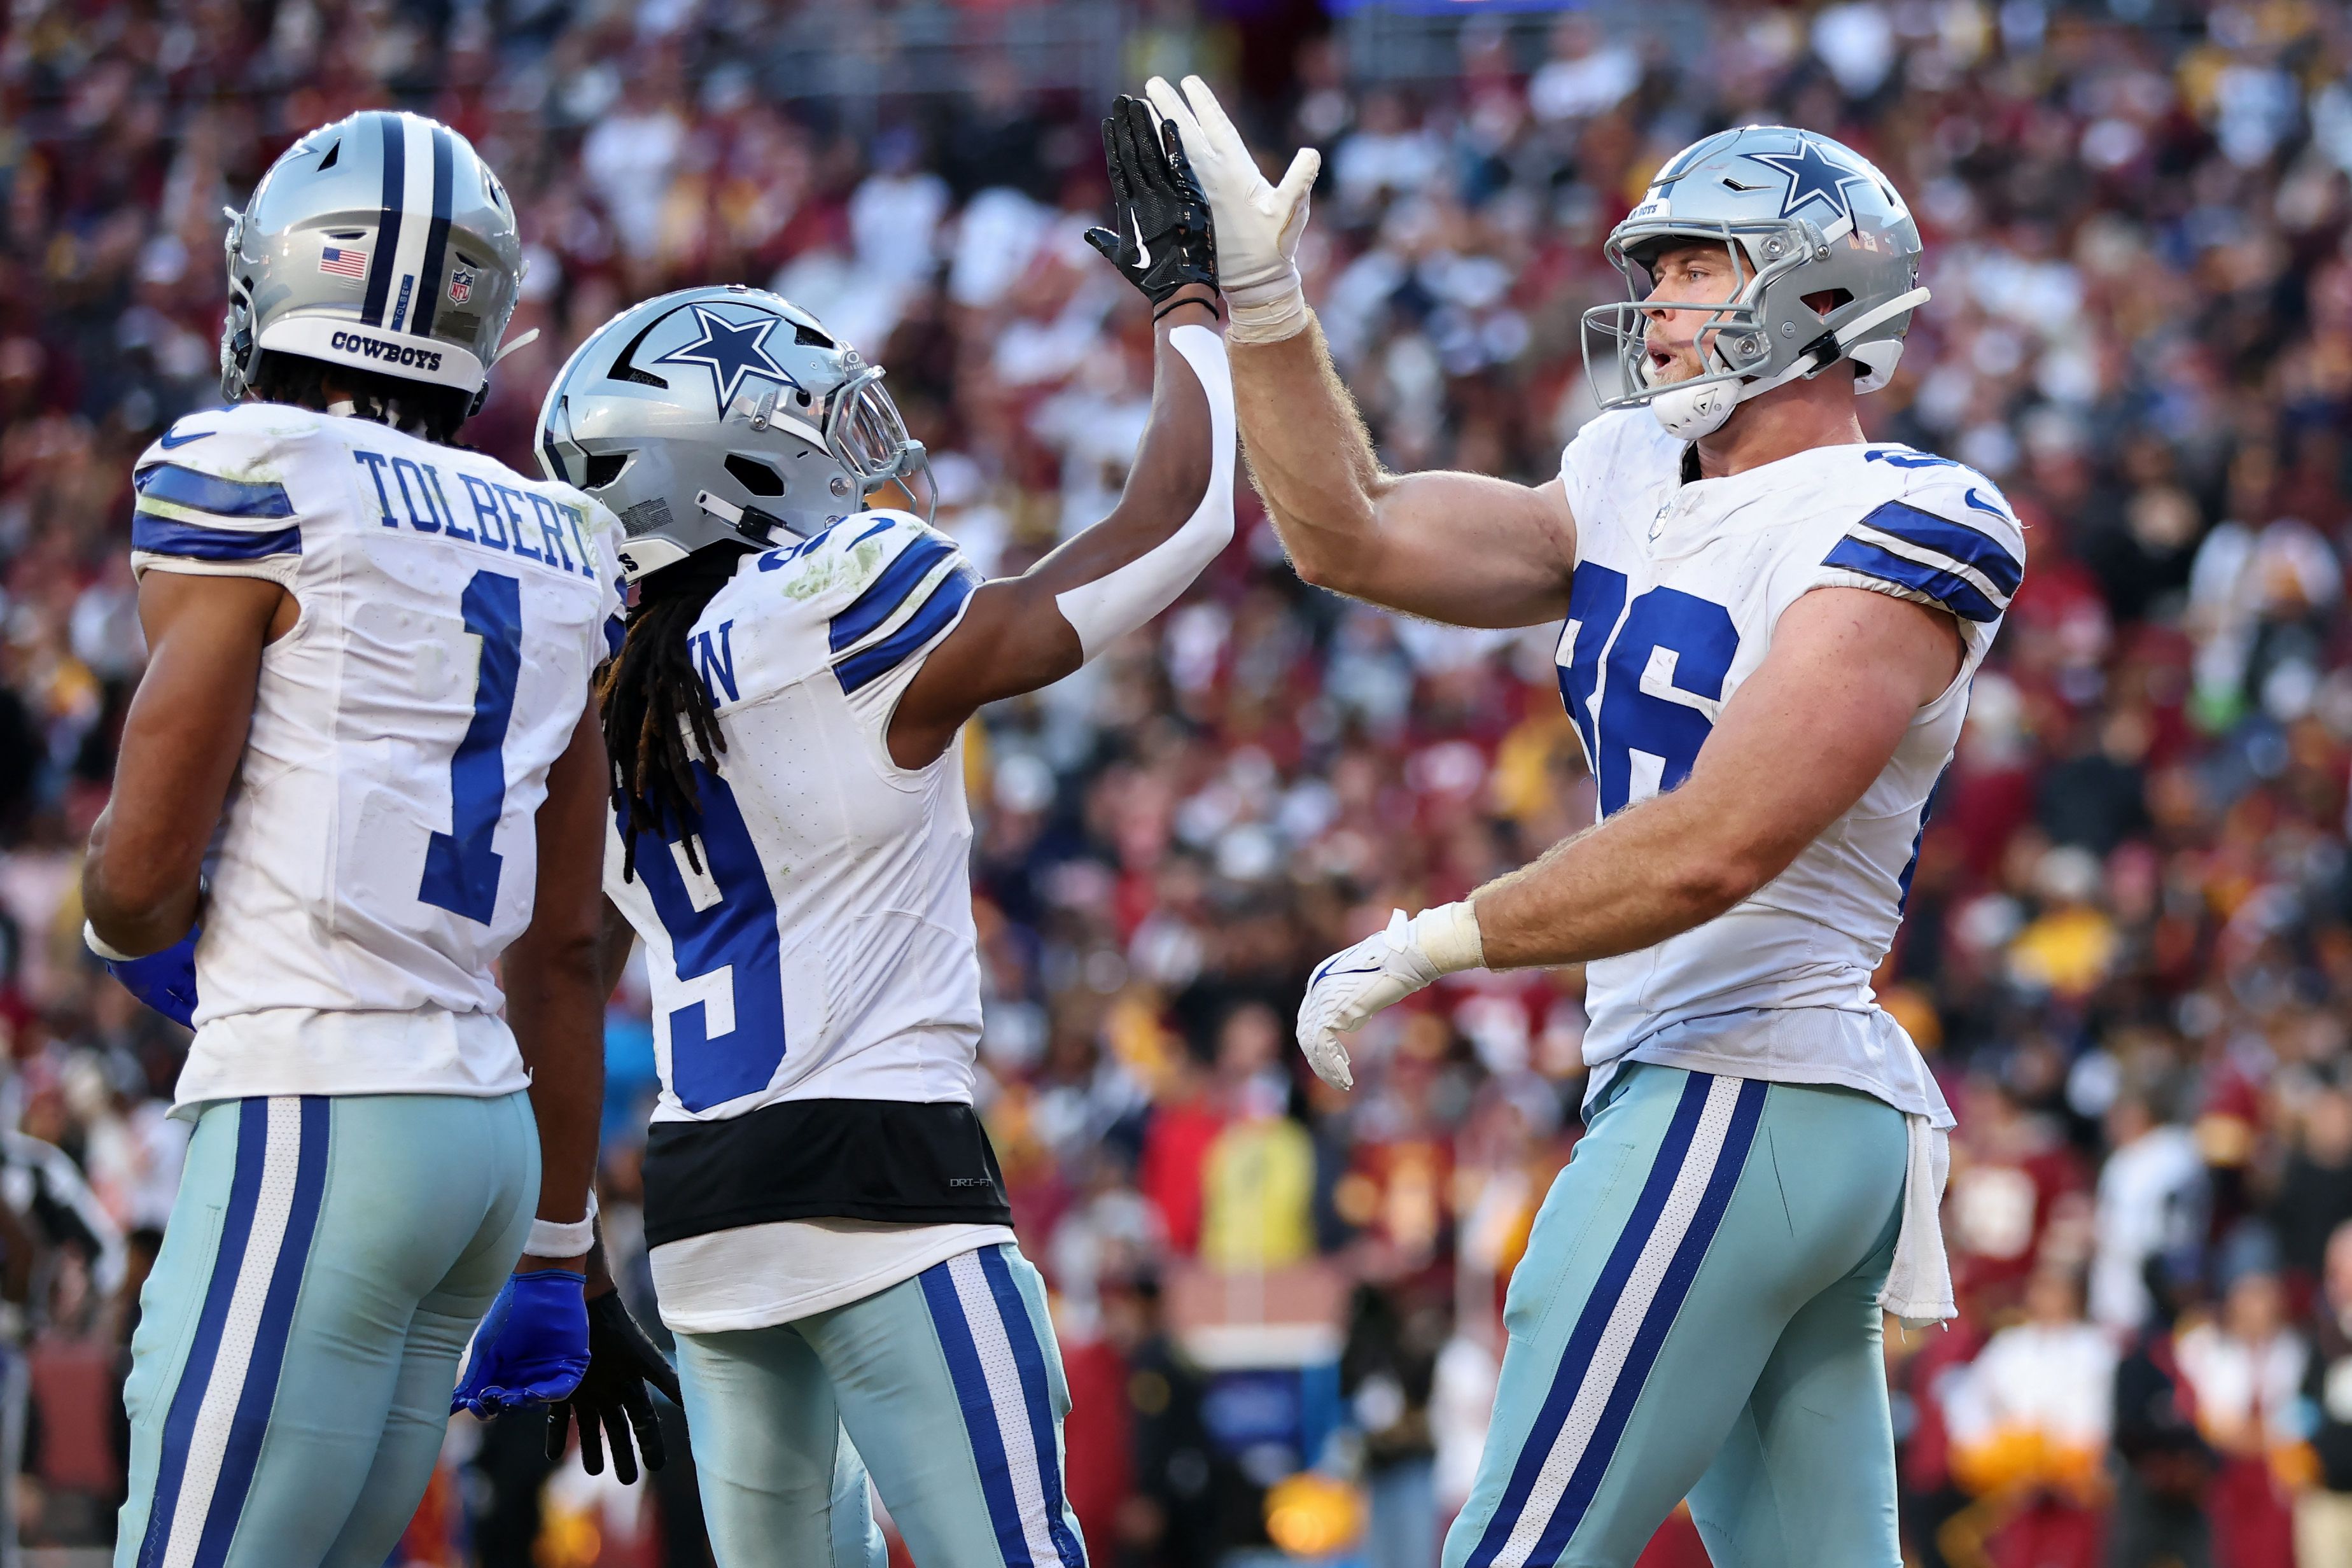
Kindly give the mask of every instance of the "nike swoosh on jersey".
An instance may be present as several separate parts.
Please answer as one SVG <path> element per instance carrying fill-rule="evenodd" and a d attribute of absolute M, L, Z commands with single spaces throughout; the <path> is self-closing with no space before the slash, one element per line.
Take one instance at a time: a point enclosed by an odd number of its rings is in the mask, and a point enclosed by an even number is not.
<path fill-rule="evenodd" d="M 1149 269 L 1152 264 L 1151 256 L 1140 233 L 1139 217 L 1131 211 L 1130 222 L 1139 259 L 1138 264 L 1140 268 Z"/>
<path fill-rule="evenodd" d="M 1967 505 L 1997 517 L 2006 519 L 2009 514 L 2000 507 L 1985 500 L 1973 486 L 1965 491 L 1964 499 Z"/>
<path fill-rule="evenodd" d="M 183 435 L 173 431 L 167 431 L 159 439 L 159 445 L 167 449 L 173 449 L 206 437 L 218 432 L 213 430 L 204 430 Z"/>

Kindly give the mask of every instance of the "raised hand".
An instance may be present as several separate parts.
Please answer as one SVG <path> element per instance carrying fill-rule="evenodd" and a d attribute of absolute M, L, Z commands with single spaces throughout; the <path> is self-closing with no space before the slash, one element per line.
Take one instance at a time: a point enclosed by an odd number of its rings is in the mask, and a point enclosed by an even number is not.
<path fill-rule="evenodd" d="M 1193 75 L 1184 79 L 1181 95 L 1162 78 L 1151 78 L 1145 89 L 1157 111 L 1174 126 L 1205 195 L 1216 234 L 1216 263 L 1229 310 L 1228 337 L 1239 342 L 1275 342 L 1293 336 L 1306 326 L 1306 306 L 1295 257 L 1307 220 L 1310 192 L 1320 168 L 1320 154 L 1310 147 L 1297 152 L 1278 186 L 1265 179 L 1240 134 L 1204 82 Z"/>
<path fill-rule="evenodd" d="M 1089 228 L 1085 238 L 1158 307 L 1190 283 L 1217 289 L 1217 269 L 1209 208 L 1173 127 L 1161 124 L 1144 100 L 1122 94 L 1102 123 L 1102 135 L 1113 199 L 1113 228 Z"/>

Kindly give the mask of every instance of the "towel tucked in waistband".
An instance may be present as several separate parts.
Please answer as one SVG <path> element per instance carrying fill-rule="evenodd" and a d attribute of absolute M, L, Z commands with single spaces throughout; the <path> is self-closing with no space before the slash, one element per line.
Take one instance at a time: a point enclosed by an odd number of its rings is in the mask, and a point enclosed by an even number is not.
<path fill-rule="evenodd" d="M 1958 1316 L 1950 1271 L 1940 1226 L 1939 1209 L 1950 1167 L 1948 1135 L 1933 1128 L 1924 1115 L 1906 1116 L 1907 1142 L 1905 1187 L 1897 1241 L 1888 1277 L 1877 1298 L 1877 1304 L 1910 1329 L 1920 1329 Z"/>

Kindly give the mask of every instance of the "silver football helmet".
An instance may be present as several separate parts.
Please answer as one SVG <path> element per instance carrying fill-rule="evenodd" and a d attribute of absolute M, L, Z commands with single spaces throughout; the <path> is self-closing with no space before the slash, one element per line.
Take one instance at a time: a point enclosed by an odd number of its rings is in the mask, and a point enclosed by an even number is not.
<path fill-rule="evenodd" d="M 868 493 L 895 480 L 908 489 L 928 466 L 923 445 L 912 439 L 882 383 L 883 371 L 835 339 L 810 314 L 772 292 L 730 284 L 675 291 L 625 310 L 593 334 L 559 371 L 539 417 L 539 461 L 549 478 L 588 490 L 618 514 L 626 535 L 617 550 L 626 581 L 635 580 L 714 543 L 737 540 L 764 548 L 778 542 L 777 532 L 805 537 L 861 509 Z"/>
<path fill-rule="evenodd" d="M 470 392 L 478 409 L 525 271 L 513 205 L 500 183 L 461 134 L 415 115 L 372 110 L 315 130 L 287 151 L 265 174 L 242 214 L 230 209 L 226 245 L 229 302 L 221 347 L 222 392 L 231 403 L 242 398 L 266 353 L 283 353 Z"/>
<path fill-rule="evenodd" d="M 1783 126 L 1752 126 L 1716 133 L 1683 150 L 1657 174 L 1642 201 L 1611 232 L 1604 253 L 1628 282 L 1631 298 L 1583 312 L 1585 367 L 1603 409 L 1648 404 L 1671 434 L 1691 440 L 1717 429 L 1739 402 L 1800 377 L 1811 377 L 1844 360 L 1856 363 L 1857 391 L 1876 391 L 1893 376 L 1913 311 L 1930 296 L 1918 281 L 1922 241 L 1907 207 L 1890 182 L 1862 156 L 1824 135 Z M 1652 262 L 1676 245 L 1718 242 L 1729 251 L 1738 280 L 1729 300 L 1701 302 L 1652 298 Z M 1696 340 L 1707 370 L 1684 381 L 1653 384 L 1644 347 L 1649 313 L 1664 310 L 1708 311 Z M 1596 362 L 1596 342 L 1615 369 L 1615 386 L 1606 384 Z M 1825 313 L 1805 300 L 1825 293 L 1832 301 Z"/>

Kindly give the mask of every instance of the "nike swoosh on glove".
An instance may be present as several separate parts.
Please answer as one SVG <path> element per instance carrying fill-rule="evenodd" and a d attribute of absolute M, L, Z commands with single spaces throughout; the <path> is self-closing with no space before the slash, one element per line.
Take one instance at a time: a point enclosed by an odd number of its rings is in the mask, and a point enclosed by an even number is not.
<path fill-rule="evenodd" d="M 1157 307 L 1189 283 L 1218 288 L 1216 260 L 1208 206 L 1172 126 L 1162 125 L 1144 100 L 1122 94 L 1102 123 L 1102 136 L 1113 201 L 1112 226 L 1087 229 L 1085 237 Z"/>
<path fill-rule="evenodd" d="M 1409 918 L 1400 908 L 1384 930 L 1325 960 L 1313 973 L 1297 1019 L 1297 1038 L 1313 1070 L 1326 1082 L 1344 1090 L 1351 1089 L 1353 1081 L 1349 1054 L 1337 1037 L 1358 1029 L 1374 1014 L 1433 983 L 1445 972 L 1423 949 Z"/>
<path fill-rule="evenodd" d="M 85 924 L 85 941 L 101 959 L 108 973 L 137 999 L 184 1027 L 193 1027 L 192 1019 L 198 997 L 194 954 L 202 927 L 195 927 L 176 942 L 153 953 L 132 959 L 112 959 L 98 947 L 93 931 Z"/>
<path fill-rule="evenodd" d="M 1274 342 L 1288 338 L 1304 329 L 1306 306 L 1295 258 L 1308 218 L 1310 191 L 1320 170 L 1320 153 L 1310 147 L 1297 152 L 1278 186 L 1265 180 L 1242 137 L 1208 88 L 1196 75 L 1186 77 L 1181 95 L 1162 78 L 1152 78 L 1145 88 L 1154 108 L 1173 125 L 1205 195 L 1215 230 L 1217 268 L 1230 315 L 1228 337 L 1244 342 Z"/>
<path fill-rule="evenodd" d="M 583 1300 L 585 1274 L 561 1269 L 544 1269 L 510 1276 L 473 1337 L 450 1407 L 451 1415 L 462 1408 L 486 1419 L 509 1408 L 563 1401 L 574 1393 L 590 1361 L 588 1312 Z"/>
<path fill-rule="evenodd" d="M 614 1290 L 587 1302 L 589 1364 L 571 1399 L 553 1405 L 548 1415 L 546 1453 L 551 1462 L 562 1459 L 572 1418 L 578 1421 L 583 1467 L 591 1476 L 603 1473 L 604 1444 L 609 1441 L 616 1479 L 632 1485 L 639 1476 L 630 1432 L 648 1470 L 665 1467 L 666 1448 L 647 1384 L 682 1408 L 682 1395 L 675 1371 Z"/>

